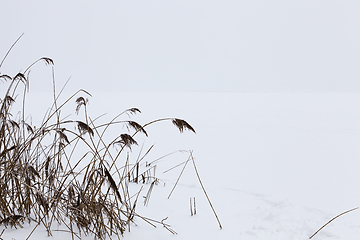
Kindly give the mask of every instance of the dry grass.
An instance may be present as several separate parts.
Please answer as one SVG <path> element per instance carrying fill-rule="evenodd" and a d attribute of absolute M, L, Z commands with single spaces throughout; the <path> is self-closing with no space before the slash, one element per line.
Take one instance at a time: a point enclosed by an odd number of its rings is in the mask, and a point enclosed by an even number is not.
<path fill-rule="evenodd" d="M 64 231 L 68 231 L 72 239 L 77 239 L 83 235 L 93 235 L 95 239 L 120 238 L 126 230 L 130 230 L 131 223 L 137 219 L 141 219 L 154 226 L 159 225 L 163 226 L 171 232 L 175 233 L 168 224 L 164 223 L 165 219 L 158 221 L 141 216 L 135 212 L 140 191 L 135 194 L 130 193 L 129 186 L 132 182 L 146 184 L 151 184 L 145 199 L 145 205 L 149 200 L 152 190 L 159 180 L 155 176 L 156 165 L 148 165 L 144 169 L 140 168 L 140 163 L 152 147 L 134 164 L 130 164 L 127 157 L 123 166 L 118 166 L 119 159 L 129 155 L 131 147 L 138 145 L 135 138 L 138 133 L 148 135 L 145 129 L 148 125 L 162 121 L 171 121 L 182 132 L 186 130 L 195 131 L 185 120 L 173 118 L 159 119 L 143 125 L 133 121 L 117 120 L 124 114 L 131 115 L 141 112 L 136 108 L 131 108 L 121 113 L 110 122 L 96 125 L 87 112 L 88 101 L 86 97 L 90 94 L 84 90 L 79 90 L 63 102 L 59 104 L 55 91 L 55 83 L 54 78 L 54 101 L 50 111 L 46 113 L 43 121 L 39 127 L 35 128 L 29 123 L 25 121 L 24 113 L 12 115 L 12 106 L 16 103 L 21 103 L 23 111 L 25 106 L 25 98 L 28 88 L 28 74 L 32 66 L 42 61 L 53 68 L 54 62 L 49 58 L 41 58 L 33 63 L 23 72 L 19 73 L 14 77 L 1 73 L 1 67 L 6 57 L 19 38 L 10 49 L 0 64 L 0 77 L 2 88 L 6 85 L 7 89 L 5 95 L 0 100 L 0 224 L 6 227 L 21 228 L 25 222 L 32 223 L 33 230 L 28 237 L 41 225 L 45 227 L 51 237 L 53 224 L 64 226 Z M 76 113 L 80 115 L 80 109 L 84 110 L 83 121 L 77 120 L 61 120 L 61 110 L 70 102 L 76 102 Z M 120 124 L 125 126 L 127 131 L 120 134 L 113 140 L 105 142 L 104 135 L 112 126 Z"/>
<path fill-rule="evenodd" d="M 309 239 L 311 239 L 324 228 L 333 221 L 339 217 L 343 215 L 358 209 L 360 207 L 356 207 L 356 208 L 351 209 L 341 213 L 342 214 L 339 214 L 330 220 L 324 225 L 318 229 L 315 233 L 310 236 Z"/>

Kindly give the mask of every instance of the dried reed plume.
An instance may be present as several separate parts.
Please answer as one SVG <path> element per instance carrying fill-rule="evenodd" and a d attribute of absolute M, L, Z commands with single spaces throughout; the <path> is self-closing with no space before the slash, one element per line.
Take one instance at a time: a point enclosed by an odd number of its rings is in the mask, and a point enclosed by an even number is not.
<path fill-rule="evenodd" d="M 178 126 L 179 131 L 182 132 L 183 132 L 185 128 L 185 130 L 189 130 L 195 133 L 196 133 L 193 127 L 184 120 L 178 119 L 176 119 L 176 118 L 172 120 L 172 122 L 177 128 Z"/>

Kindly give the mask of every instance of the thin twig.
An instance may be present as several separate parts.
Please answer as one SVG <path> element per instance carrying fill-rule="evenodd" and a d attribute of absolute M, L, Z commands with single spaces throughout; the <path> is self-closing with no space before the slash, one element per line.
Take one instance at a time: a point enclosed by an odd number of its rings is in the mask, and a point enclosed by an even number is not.
<path fill-rule="evenodd" d="M 190 159 L 189 159 L 185 161 L 173 167 L 172 167 L 169 169 L 163 172 L 164 174 L 182 165 L 188 162 Z"/>
<path fill-rule="evenodd" d="M 182 176 L 183 170 L 184 172 L 186 165 L 187 167 L 187 164 L 190 159 L 190 156 L 189 158 L 186 162 L 180 174 L 177 179 L 175 184 L 172 189 L 168 197 L 168 200 L 172 194 L 172 193 L 177 185 L 179 181 L 181 176 Z"/>
<path fill-rule="evenodd" d="M 5 60 L 12 49 L 24 34 L 23 32 L 18 39 L 15 41 L 7 52 L 5 56 L 1 62 L 0 65 L 0 69 L 2 65 Z"/>
<path fill-rule="evenodd" d="M 161 223 L 163 226 L 164 227 L 171 233 L 174 235 L 175 235 L 178 233 L 172 229 L 167 225 L 164 223 L 165 219 L 166 221 L 168 217 L 167 217 L 163 219 L 162 219 Z"/>
<path fill-rule="evenodd" d="M 355 210 L 359 208 L 360 207 L 356 207 L 356 208 L 351 209 L 342 213 L 338 215 L 333 218 L 320 228 L 312 235 L 308 238 L 310 239 L 312 238 L 326 226 L 331 222 L 337 218 L 345 214 Z"/>
<path fill-rule="evenodd" d="M 192 217 L 193 215 L 192 206 L 192 202 L 190 197 L 190 213 Z"/>
<path fill-rule="evenodd" d="M 209 198 L 203 185 L 198 172 L 196 166 L 194 158 L 192 154 L 192 151 L 190 151 L 190 156 L 192 160 L 196 174 L 203 190 L 205 195 L 216 218 L 218 222 L 220 229 L 222 229 L 222 226 L 218 217 L 213 206 L 212 205 L 212 204 Z"/>
<path fill-rule="evenodd" d="M 196 215 L 197 211 L 196 212 L 196 207 L 195 196 L 193 200 L 194 206 L 194 215 Z"/>

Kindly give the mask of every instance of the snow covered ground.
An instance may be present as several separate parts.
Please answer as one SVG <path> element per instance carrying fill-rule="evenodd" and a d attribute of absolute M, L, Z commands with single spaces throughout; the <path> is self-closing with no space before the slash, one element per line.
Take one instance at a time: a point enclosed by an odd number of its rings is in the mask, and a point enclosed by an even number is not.
<path fill-rule="evenodd" d="M 163 239 L 261 239 L 272 240 L 307 239 L 320 227 L 341 212 L 360 206 L 360 177 L 359 173 L 360 147 L 360 96 L 356 94 L 334 93 L 117 93 L 102 93 L 98 92 L 90 99 L 89 114 L 93 116 L 108 113 L 104 118 L 111 117 L 124 110 L 133 107 L 139 108 L 143 114 L 132 116 L 134 120 L 144 123 L 161 117 L 175 117 L 187 120 L 196 129 L 197 135 L 190 132 L 179 134 L 177 129 L 169 122 L 159 123 L 148 127 L 149 139 L 139 135 L 136 140 L 145 146 L 156 143 L 154 151 L 149 155 L 147 161 L 152 161 L 163 155 L 179 150 L 194 150 L 193 154 L 202 180 L 223 227 L 221 231 L 202 191 L 191 163 L 187 166 L 181 179 L 170 199 L 167 198 L 179 174 L 181 167 L 164 174 L 161 172 L 188 159 L 188 153 L 175 153 L 158 162 L 157 173 L 162 182 L 154 188 L 148 206 L 138 205 L 138 212 L 147 217 L 161 220 L 168 217 L 166 221 L 178 234 L 174 235 L 161 226 L 154 228 L 139 218 L 129 233 L 125 233 L 124 238 L 129 240 L 142 239 L 154 240 Z M 353 239 L 360 236 L 360 210 L 356 210 L 333 221 L 312 239 Z M 2 239 L 24 239 L 34 226 L 33 225 L 20 230 L 6 229 Z M 44 102 L 39 96 L 29 92 L 27 113 L 40 110 L 39 104 L 44 106 Z M 189 198 L 196 197 L 197 215 L 190 216 Z M 46 233 L 40 228 L 29 239 L 46 239 Z M 54 239 L 68 239 L 68 235 L 54 231 Z M 145 195 L 149 186 L 147 184 L 141 197 Z"/>

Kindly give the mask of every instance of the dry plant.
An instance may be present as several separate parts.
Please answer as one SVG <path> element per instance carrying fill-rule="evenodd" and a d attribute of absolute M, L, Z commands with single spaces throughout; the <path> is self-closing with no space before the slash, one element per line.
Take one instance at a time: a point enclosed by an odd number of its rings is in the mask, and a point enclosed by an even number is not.
<path fill-rule="evenodd" d="M 120 238 L 136 219 L 141 219 L 154 226 L 159 225 L 168 229 L 171 233 L 175 233 L 164 220 L 159 221 L 141 216 L 136 212 L 137 201 L 142 188 L 134 194 L 128 189 L 131 183 L 151 184 L 145 200 L 145 204 L 149 201 L 151 190 L 159 181 L 155 176 L 156 165 L 147 165 L 145 171 L 140 167 L 140 163 L 153 147 L 149 148 L 146 153 L 132 165 L 129 160 L 130 149 L 138 144 L 135 138 L 137 134 L 149 135 L 145 130 L 148 125 L 162 121 L 171 121 L 181 132 L 185 130 L 196 131 L 185 120 L 174 118 L 158 119 L 143 125 L 134 121 L 118 120 L 125 114 L 129 115 L 140 113 L 140 109 L 134 108 L 125 110 L 108 123 L 95 125 L 94 120 L 89 116 L 87 111 L 88 101 L 86 97 L 90 95 L 86 90 L 79 90 L 60 104 L 55 89 L 55 81 L 53 76 L 54 97 L 53 104 L 39 127 L 35 128 L 24 117 L 25 99 L 28 89 L 30 67 L 42 61 L 53 68 L 54 62 L 49 58 L 41 58 L 33 63 L 24 71 L 12 77 L 1 72 L 1 66 L 19 37 L 11 47 L 0 64 L 0 76 L 1 84 L 7 86 L 5 95 L 0 100 L 0 224 L 6 227 L 22 228 L 25 222 L 33 223 L 34 227 L 29 236 L 41 225 L 45 227 L 51 237 L 53 224 L 64 226 L 64 230 L 70 233 L 72 239 L 80 239 L 81 235 L 93 235 L 95 239 Z M 76 114 L 83 112 L 82 120 L 71 120 L 61 117 L 62 109 L 71 102 L 76 102 Z M 105 141 L 105 133 L 116 125 L 125 125 L 127 130 L 110 141 Z M 23 110 L 21 114 L 12 115 L 12 109 L 14 104 L 19 102 Z M 125 162 L 123 166 L 118 166 L 118 162 Z"/>
<path fill-rule="evenodd" d="M 193 204 L 192 201 L 191 197 L 190 199 L 190 215 L 192 216 L 196 215 L 197 211 L 196 213 L 196 206 L 195 197 L 193 199 Z"/>
<path fill-rule="evenodd" d="M 351 209 L 341 213 L 342 214 L 339 214 L 330 220 L 316 231 L 316 232 L 309 237 L 309 239 L 311 239 L 324 228 L 333 221 L 339 217 L 350 212 L 358 209 L 360 207 L 356 207 L 356 208 Z"/>
<path fill-rule="evenodd" d="M 219 218 L 208 195 L 201 179 L 195 163 L 195 160 L 193 156 L 193 151 L 189 151 L 189 159 L 186 161 L 172 168 L 165 171 L 164 173 L 169 171 L 175 168 L 180 166 L 180 165 L 184 164 L 184 165 L 172 189 L 169 195 L 168 194 L 168 199 L 170 198 L 178 183 L 189 161 L 192 161 L 196 176 L 198 180 L 206 198 L 210 206 L 210 207 L 214 214 L 219 225 L 219 228 L 222 229 L 222 226 Z M 195 196 L 194 198 L 194 208 L 192 208 L 192 206 L 191 197 L 190 200 L 190 213 L 192 217 L 196 213 Z M 193 211 L 194 209 L 194 213 Z"/>

